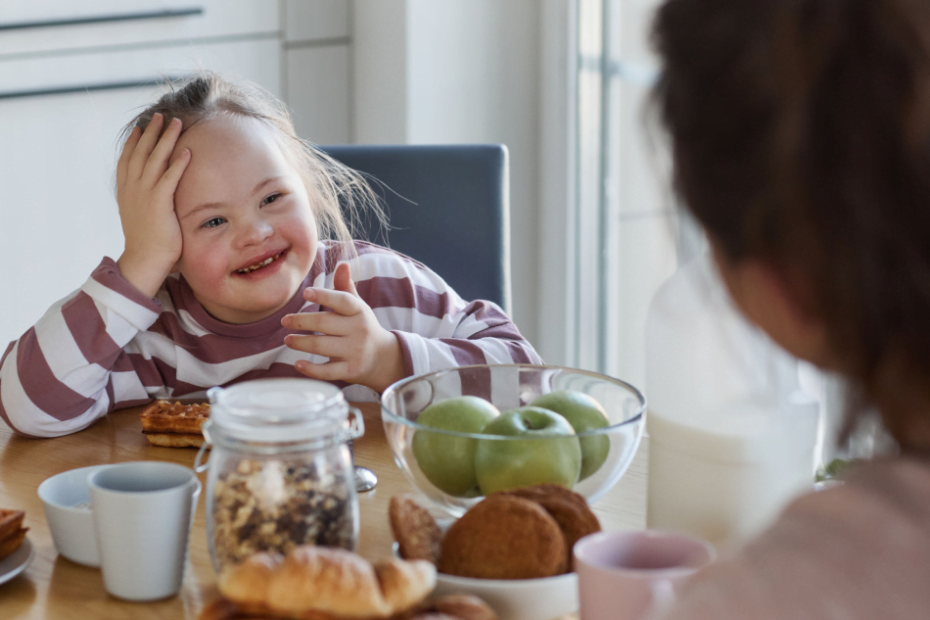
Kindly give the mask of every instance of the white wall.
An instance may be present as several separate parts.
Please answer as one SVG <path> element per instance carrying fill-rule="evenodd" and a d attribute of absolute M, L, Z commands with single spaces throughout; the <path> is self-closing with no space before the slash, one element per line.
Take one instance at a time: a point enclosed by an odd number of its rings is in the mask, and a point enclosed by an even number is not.
<path fill-rule="evenodd" d="M 538 128 L 540 109 L 539 71 L 541 3 L 536 0 L 355 0 L 353 33 L 354 141 L 360 143 L 505 143 L 510 150 L 511 180 L 511 230 L 513 318 L 523 334 L 534 344 L 538 341 L 539 294 L 538 249 Z"/>

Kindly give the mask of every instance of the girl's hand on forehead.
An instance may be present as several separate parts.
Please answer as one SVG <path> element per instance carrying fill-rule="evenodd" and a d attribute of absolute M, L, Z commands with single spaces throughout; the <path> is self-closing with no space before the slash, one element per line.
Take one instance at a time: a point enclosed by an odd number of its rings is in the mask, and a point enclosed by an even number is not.
<path fill-rule="evenodd" d="M 400 344 L 396 336 L 382 327 L 368 304 L 359 297 L 352 280 L 349 265 L 341 262 L 337 267 L 334 277 L 334 290 L 308 288 L 304 290 L 304 298 L 331 311 L 291 314 L 281 320 L 285 328 L 307 332 L 317 332 L 312 335 L 287 335 L 284 343 L 292 349 L 329 358 L 329 362 L 318 364 L 300 360 L 295 365 L 297 370 L 311 378 L 329 381 L 340 380 L 368 387 L 379 393 L 404 376 L 403 359 Z"/>
<path fill-rule="evenodd" d="M 163 131 L 164 117 L 156 113 L 143 133 L 137 126 L 132 130 L 123 148 L 117 167 L 117 197 L 121 222 L 125 240 L 124 252 L 118 261 L 123 277 L 147 295 L 153 296 L 181 256 L 182 246 L 181 229 L 175 212 L 174 195 L 181 177 L 191 158 L 190 151 L 186 148 L 169 166 L 169 160 L 182 130 L 180 119 L 173 119 Z"/>

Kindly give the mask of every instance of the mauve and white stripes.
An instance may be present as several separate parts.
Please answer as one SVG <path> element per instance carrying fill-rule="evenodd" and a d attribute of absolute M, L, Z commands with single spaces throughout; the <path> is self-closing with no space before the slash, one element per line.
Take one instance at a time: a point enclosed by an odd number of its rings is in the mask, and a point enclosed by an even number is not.
<path fill-rule="evenodd" d="M 284 337 L 293 331 L 281 327 L 281 318 L 288 313 L 320 311 L 318 306 L 306 302 L 299 293 L 275 315 L 248 325 L 234 325 L 218 321 L 204 310 L 183 278 L 171 275 L 154 299 L 148 299 L 122 278 L 115 262 L 105 257 L 82 288 L 55 304 L 28 332 L 8 347 L 0 361 L 0 417 L 18 433 L 36 437 L 53 437 L 81 430 L 114 409 L 144 403 L 156 398 L 201 397 L 209 387 L 265 377 L 303 377 L 294 367 L 295 360 L 327 361 L 283 346 Z M 418 262 L 390 250 L 364 242 L 355 242 L 358 258 L 351 266 L 359 295 L 372 307 L 380 324 L 397 335 L 401 346 L 407 375 L 472 364 L 542 363 L 540 358 L 501 309 L 487 301 L 464 302 L 440 277 Z M 303 286 L 333 288 L 334 267 L 343 260 L 336 245 L 324 241 Z M 377 400 L 377 394 L 365 387 L 336 382 L 351 400 Z M 468 391 L 489 397 L 494 386 L 477 382 Z"/>

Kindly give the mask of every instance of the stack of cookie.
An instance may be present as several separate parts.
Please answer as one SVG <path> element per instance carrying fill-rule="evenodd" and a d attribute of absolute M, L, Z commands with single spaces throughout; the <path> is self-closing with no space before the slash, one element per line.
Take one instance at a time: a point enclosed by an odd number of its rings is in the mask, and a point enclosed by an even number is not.
<path fill-rule="evenodd" d="M 392 497 L 389 511 L 392 531 L 398 543 L 400 555 L 406 559 L 423 559 L 433 562 L 441 573 L 458 576 L 492 579 L 528 579 L 554 576 L 571 571 L 572 548 L 578 539 L 601 530 L 599 522 L 582 496 L 558 485 L 545 484 L 490 494 L 450 526 L 444 536 L 432 516 L 409 495 Z"/>

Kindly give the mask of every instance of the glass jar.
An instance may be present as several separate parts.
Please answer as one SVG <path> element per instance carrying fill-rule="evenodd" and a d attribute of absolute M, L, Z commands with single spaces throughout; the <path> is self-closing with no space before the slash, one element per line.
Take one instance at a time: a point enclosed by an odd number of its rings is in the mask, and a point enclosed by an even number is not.
<path fill-rule="evenodd" d="M 208 550 L 217 573 L 228 564 L 239 563 L 255 553 L 264 551 L 285 554 L 297 545 L 312 544 L 355 549 L 359 526 L 359 511 L 350 452 L 347 442 L 364 434 L 364 425 L 360 411 L 349 407 L 341 391 L 331 384 L 307 379 L 288 378 L 247 381 L 228 388 L 210 388 L 211 414 L 203 429 L 205 442 L 194 464 L 197 471 L 209 468 L 206 490 Z M 206 447 L 212 448 L 207 465 L 200 465 Z"/>

